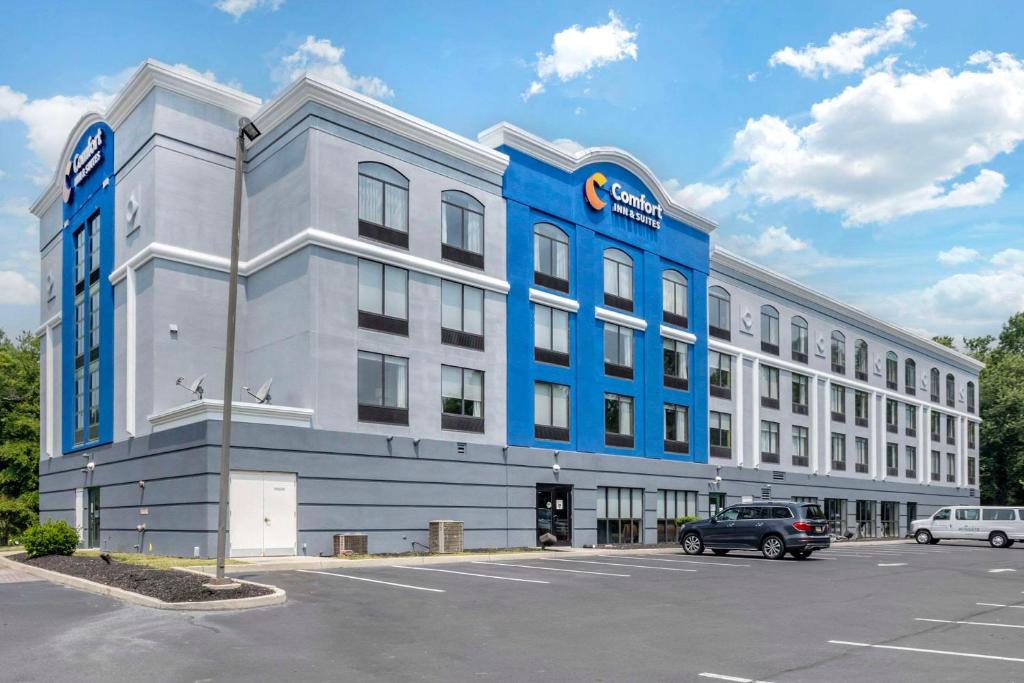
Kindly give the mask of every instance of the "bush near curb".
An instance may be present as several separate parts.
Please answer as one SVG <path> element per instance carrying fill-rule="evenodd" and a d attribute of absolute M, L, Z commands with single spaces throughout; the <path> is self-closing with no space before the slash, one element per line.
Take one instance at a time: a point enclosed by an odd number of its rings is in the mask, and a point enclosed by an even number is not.
<path fill-rule="evenodd" d="M 49 555 L 60 555 L 71 556 L 75 551 L 79 543 L 79 537 L 76 531 L 63 520 L 53 520 L 30 527 L 22 535 L 21 540 L 29 559 Z"/>
<path fill-rule="evenodd" d="M 676 518 L 675 523 L 677 528 L 682 526 L 687 523 L 698 521 L 700 518 L 695 515 L 687 515 Z"/>

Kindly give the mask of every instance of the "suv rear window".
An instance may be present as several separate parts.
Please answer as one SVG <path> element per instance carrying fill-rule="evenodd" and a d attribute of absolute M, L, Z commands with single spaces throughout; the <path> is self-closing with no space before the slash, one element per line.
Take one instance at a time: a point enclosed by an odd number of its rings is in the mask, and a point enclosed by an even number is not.
<path fill-rule="evenodd" d="M 802 505 L 801 510 L 804 518 L 812 520 L 825 520 L 826 518 L 820 506 L 818 505 Z"/>
<path fill-rule="evenodd" d="M 1015 518 L 1013 509 L 982 509 L 982 519 L 989 521 L 1007 521 L 1016 519 Z"/>

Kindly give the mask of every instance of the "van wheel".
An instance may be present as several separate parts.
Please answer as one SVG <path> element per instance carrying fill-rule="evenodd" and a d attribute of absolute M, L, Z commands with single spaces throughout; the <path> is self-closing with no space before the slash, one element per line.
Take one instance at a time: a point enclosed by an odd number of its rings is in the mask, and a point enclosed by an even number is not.
<path fill-rule="evenodd" d="M 918 544 L 928 544 L 932 542 L 933 538 L 929 531 L 923 529 L 918 531 L 915 535 L 915 539 Z"/>
<path fill-rule="evenodd" d="M 715 555 L 719 556 L 723 556 L 728 554 L 729 550 L 727 549 L 712 549 L 712 551 Z"/>
<path fill-rule="evenodd" d="M 994 548 L 1002 548 L 1007 546 L 1008 538 L 1005 533 L 997 531 L 992 533 L 989 538 L 990 545 Z"/>
<path fill-rule="evenodd" d="M 763 556 L 767 559 L 774 560 L 781 559 L 786 552 L 784 541 L 779 535 L 771 534 L 764 538 L 761 544 L 761 549 Z"/>
<path fill-rule="evenodd" d="M 683 538 L 681 544 L 685 553 L 689 555 L 698 555 L 703 553 L 704 549 L 704 545 L 700 536 L 694 532 L 689 532 Z"/>

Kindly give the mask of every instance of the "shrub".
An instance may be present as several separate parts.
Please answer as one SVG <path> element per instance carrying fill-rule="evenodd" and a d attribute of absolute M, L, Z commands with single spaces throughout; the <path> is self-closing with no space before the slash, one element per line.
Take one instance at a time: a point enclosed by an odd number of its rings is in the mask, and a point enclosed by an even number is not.
<path fill-rule="evenodd" d="M 697 521 L 701 518 L 695 515 L 684 515 L 676 518 L 675 522 L 676 528 L 681 527 L 685 524 L 691 522 Z"/>
<path fill-rule="evenodd" d="M 51 555 L 73 555 L 79 543 L 79 536 L 73 528 L 62 520 L 51 520 L 42 524 L 38 524 L 31 527 L 24 532 L 21 539 L 29 558 Z"/>
<path fill-rule="evenodd" d="M 0 546 L 5 546 L 15 539 L 30 526 L 36 523 L 36 514 L 30 506 L 20 499 L 11 499 L 0 496 Z"/>

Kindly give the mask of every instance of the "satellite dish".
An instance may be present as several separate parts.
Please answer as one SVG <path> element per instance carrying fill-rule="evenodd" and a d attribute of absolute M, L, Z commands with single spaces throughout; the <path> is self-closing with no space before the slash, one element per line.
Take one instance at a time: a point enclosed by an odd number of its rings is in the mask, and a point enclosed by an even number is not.
<path fill-rule="evenodd" d="M 176 381 L 176 386 L 181 386 L 194 395 L 194 400 L 202 400 L 204 392 L 203 383 L 207 375 L 204 374 L 195 379 L 191 384 L 186 385 L 184 377 L 178 377 Z"/>
<path fill-rule="evenodd" d="M 243 386 L 244 390 L 260 404 L 269 404 L 271 401 L 270 389 L 273 381 L 272 377 L 265 381 L 255 393 L 248 386 Z"/>

